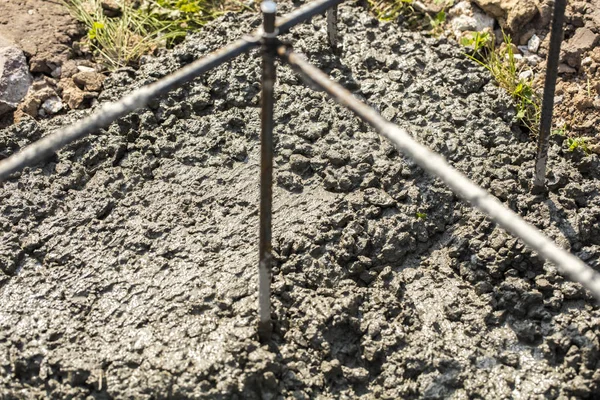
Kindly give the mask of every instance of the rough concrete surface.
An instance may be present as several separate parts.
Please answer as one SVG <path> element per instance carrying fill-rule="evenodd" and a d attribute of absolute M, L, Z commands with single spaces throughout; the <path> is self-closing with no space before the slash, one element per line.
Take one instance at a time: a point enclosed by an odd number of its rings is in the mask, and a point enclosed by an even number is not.
<path fill-rule="evenodd" d="M 209 398 L 213 399 L 330 398 L 459 398 L 593 398 L 600 390 L 599 309 L 579 285 L 564 280 L 555 269 L 456 198 L 449 190 L 408 161 L 346 110 L 304 85 L 288 67 L 278 67 L 275 158 L 273 316 L 276 327 L 271 345 L 261 347 L 256 337 L 260 57 L 254 52 L 221 67 L 92 136 L 71 145 L 44 164 L 18 174 L 0 188 L 0 398 Z M 600 242 L 598 156 L 564 151 L 558 140 L 551 147 L 549 194 L 535 197 L 527 192 L 533 172 L 534 142 L 516 127 L 510 102 L 483 69 L 468 61 L 454 44 L 411 33 L 394 24 L 380 24 L 359 7 L 340 6 L 343 51 L 339 57 L 328 49 L 323 17 L 294 29 L 286 38 L 294 47 L 389 119 L 401 125 L 558 242 L 597 268 Z M 131 89 L 153 81 L 260 25 L 258 15 L 226 15 L 172 51 L 147 59 L 139 71 L 123 70 L 110 75 L 99 101 L 115 100 Z M 42 123 L 27 119 L 0 132 L 0 155 L 7 156 L 52 130 L 84 116 L 88 111 L 73 111 Z"/>

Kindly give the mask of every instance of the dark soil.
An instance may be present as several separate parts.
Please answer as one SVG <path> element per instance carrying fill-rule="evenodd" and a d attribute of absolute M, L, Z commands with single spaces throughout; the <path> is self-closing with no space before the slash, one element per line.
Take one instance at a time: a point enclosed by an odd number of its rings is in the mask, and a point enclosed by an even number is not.
<path fill-rule="evenodd" d="M 457 199 L 446 187 L 426 174 L 346 110 L 304 85 L 288 67 L 278 68 L 275 171 L 273 313 L 275 332 L 271 345 L 261 346 L 256 337 L 260 59 L 255 51 L 217 69 L 97 133 L 64 149 L 47 162 L 13 176 L 0 190 L 0 398 L 221 398 L 225 399 L 316 398 L 595 398 L 600 391 L 600 311 L 581 286 L 567 281 L 523 245 Z M 296 28 L 285 38 L 314 63 L 392 121 L 398 123 L 555 240 L 597 268 L 600 254 L 598 156 L 567 151 L 558 139 L 551 146 L 549 194 L 540 196 L 529 195 L 535 147 L 528 134 L 519 130 L 508 97 L 494 85 L 486 71 L 467 60 L 455 43 L 411 33 L 394 24 L 381 24 L 357 6 L 341 6 L 342 55 L 333 55 L 327 44 L 323 17 Z M 260 25 L 258 15 L 231 15 L 216 21 L 172 51 L 147 59 L 140 69 L 116 72 L 106 80 L 99 101 L 116 100 L 131 89 L 153 81 Z M 81 118 L 87 111 L 75 111 L 40 123 L 28 118 L 0 133 L 0 154 L 7 156 L 53 130 Z"/>

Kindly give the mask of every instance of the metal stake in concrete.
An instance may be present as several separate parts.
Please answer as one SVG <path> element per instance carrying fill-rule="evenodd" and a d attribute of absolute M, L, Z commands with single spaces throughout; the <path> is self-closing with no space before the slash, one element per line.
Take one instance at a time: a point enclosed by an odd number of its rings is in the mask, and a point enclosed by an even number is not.
<path fill-rule="evenodd" d="M 276 6 L 275 1 L 267 0 L 262 2 L 261 7 L 263 15 L 263 63 L 261 109 L 261 168 L 260 191 L 260 221 L 259 244 L 259 290 L 258 295 L 259 317 L 258 332 L 261 342 L 270 340 L 272 329 L 270 314 L 271 305 L 270 300 L 270 291 L 272 260 L 271 230 L 272 220 L 272 192 L 273 158 L 273 119 L 275 71 L 275 65 L 277 34 L 275 26 Z"/>
<path fill-rule="evenodd" d="M 327 22 L 327 29 L 328 43 L 332 46 L 333 50 L 337 49 L 339 39 L 338 36 L 337 26 L 338 16 L 338 10 L 337 6 L 334 7 L 327 10 L 326 18 Z"/>
<path fill-rule="evenodd" d="M 537 144 L 537 149 L 535 171 L 533 186 L 533 193 L 543 192 L 545 187 L 545 178 L 549 144 L 549 140 L 552 123 L 554 100 L 558 66 L 560 54 L 560 48 L 563 37 L 563 26 L 566 4 L 566 0 L 556 0 L 555 2 L 552 22 L 549 51 L 547 59 L 547 67 L 542 104 L 541 116 L 539 134 Z"/>

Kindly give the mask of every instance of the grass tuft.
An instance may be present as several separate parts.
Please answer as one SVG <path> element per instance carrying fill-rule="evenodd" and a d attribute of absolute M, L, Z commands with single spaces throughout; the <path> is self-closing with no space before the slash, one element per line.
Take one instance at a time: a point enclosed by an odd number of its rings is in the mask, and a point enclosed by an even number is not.
<path fill-rule="evenodd" d="M 137 7 L 132 0 L 120 0 L 119 5 L 121 9 L 120 15 L 113 17 L 106 16 L 102 8 L 100 0 L 60 0 L 70 11 L 72 15 L 86 26 L 88 32 L 86 40 L 95 57 L 99 60 L 110 70 L 130 65 L 135 66 L 142 55 L 151 53 L 158 47 L 168 47 L 181 40 L 189 32 L 197 29 L 211 20 L 228 11 L 240 11 L 245 7 L 237 2 L 229 0 L 145 0 Z"/>
<path fill-rule="evenodd" d="M 497 50 L 494 45 L 494 37 L 486 32 L 475 32 L 462 39 L 462 44 L 473 48 L 472 54 L 466 54 L 469 58 L 488 69 L 500 87 L 504 88 L 512 97 L 516 105 L 518 121 L 534 135 L 538 135 L 541 110 L 541 100 L 534 89 L 533 84 L 533 78 L 523 79 L 519 76 L 521 71 L 518 66 L 510 36 L 503 34 L 503 45 Z"/>
<path fill-rule="evenodd" d="M 412 6 L 413 0 L 367 0 L 369 8 L 376 18 L 383 21 L 393 21 L 397 19 L 401 16 L 411 16 L 416 12 Z"/>

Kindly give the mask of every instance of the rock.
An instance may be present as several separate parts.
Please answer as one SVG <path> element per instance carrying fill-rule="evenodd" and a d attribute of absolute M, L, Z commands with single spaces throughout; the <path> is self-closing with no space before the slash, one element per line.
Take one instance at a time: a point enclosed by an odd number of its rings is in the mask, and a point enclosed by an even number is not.
<path fill-rule="evenodd" d="M 489 15 L 497 19 L 502 27 L 509 30 L 513 37 L 513 40 L 517 41 L 521 33 L 521 29 L 535 17 L 538 13 L 537 2 L 534 0 L 473 0 L 477 5 Z"/>
<path fill-rule="evenodd" d="M 58 96 L 53 96 L 48 99 L 42 103 L 42 107 L 44 111 L 48 114 L 55 114 L 62 110 L 64 106 L 61 100 Z"/>
<path fill-rule="evenodd" d="M 436 14 L 440 12 L 444 9 L 444 2 L 435 0 L 416 0 L 410 5 L 415 9 L 423 13 Z"/>
<path fill-rule="evenodd" d="M 562 51 L 561 60 L 574 68 L 578 68 L 581 64 L 581 57 L 582 53 L 592 48 L 598 41 L 600 35 L 596 34 L 586 27 L 578 28 L 574 36 L 567 42 Z"/>
<path fill-rule="evenodd" d="M 558 67 L 558 74 L 573 74 L 577 72 L 576 69 L 573 68 L 563 63 L 560 63 Z"/>
<path fill-rule="evenodd" d="M 19 120 L 26 114 L 32 117 L 37 117 L 40 106 L 50 98 L 58 98 L 56 91 L 49 86 L 40 84 L 41 81 L 36 81 L 31 89 L 32 89 L 19 105 L 16 114 L 15 119 Z M 53 109 L 58 106 L 51 103 L 46 104 L 49 109 Z"/>
<path fill-rule="evenodd" d="M 60 78 L 69 78 L 76 74 L 76 73 L 80 72 L 74 60 L 69 60 L 62 64 Z"/>
<path fill-rule="evenodd" d="M 573 37 L 569 40 L 568 44 L 573 47 L 579 50 L 584 51 L 590 50 L 593 46 L 594 47 L 600 37 L 600 35 L 595 33 L 591 30 L 585 27 L 577 29 Z"/>
<path fill-rule="evenodd" d="M 535 33 L 535 31 L 534 29 L 530 29 L 521 35 L 519 42 L 520 45 L 527 45 L 529 40 L 530 40 Z"/>
<path fill-rule="evenodd" d="M 526 81 L 532 79 L 534 74 L 532 70 L 525 70 L 520 73 L 518 77 L 519 77 L 520 80 Z"/>
<path fill-rule="evenodd" d="M 62 98 L 64 102 L 68 105 L 70 109 L 77 109 L 82 107 L 87 100 L 90 100 L 98 96 L 98 93 L 94 92 L 89 92 L 82 90 L 74 83 L 72 79 L 64 79 L 59 82 L 59 87 L 62 91 Z"/>
<path fill-rule="evenodd" d="M 78 71 L 81 72 L 95 72 L 95 70 L 94 68 L 82 65 L 78 65 L 77 68 Z"/>
<path fill-rule="evenodd" d="M 541 40 L 536 34 L 532 35 L 530 39 L 528 40 L 527 45 L 528 50 L 532 53 L 537 53 L 541 43 Z"/>
<path fill-rule="evenodd" d="M 479 32 L 487 30 L 493 30 L 495 20 L 487 15 L 478 8 L 472 6 L 470 2 L 466 1 L 461 1 L 449 10 L 450 20 L 450 24 L 454 32 L 458 37 L 460 32 L 471 31 Z"/>
<path fill-rule="evenodd" d="M 577 93 L 573 99 L 573 102 L 575 106 L 578 110 L 583 111 L 589 108 L 593 108 L 593 98 L 590 97 L 583 93 Z"/>
<path fill-rule="evenodd" d="M 114 0 L 102 0 L 101 2 L 101 6 L 104 14 L 108 17 L 117 17 L 121 15 L 122 14 L 122 10 L 120 5 Z"/>
<path fill-rule="evenodd" d="M 74 83 L 81 89 L 89 91 L 100 91 L 102 87 L 103 82 L 106 77 L 100 73 L 87 71 L 85 72 L 79 72 L 75 74 L 72 78 Z"/>
<path fill-rule="evenodd" d="M 0 48 L 0 115 L 16 109 L 18 104 L 27 94 L 33 80 L 29 72 L 25 57 L 22 51 L 14 46 L 11 45 Z"/>

